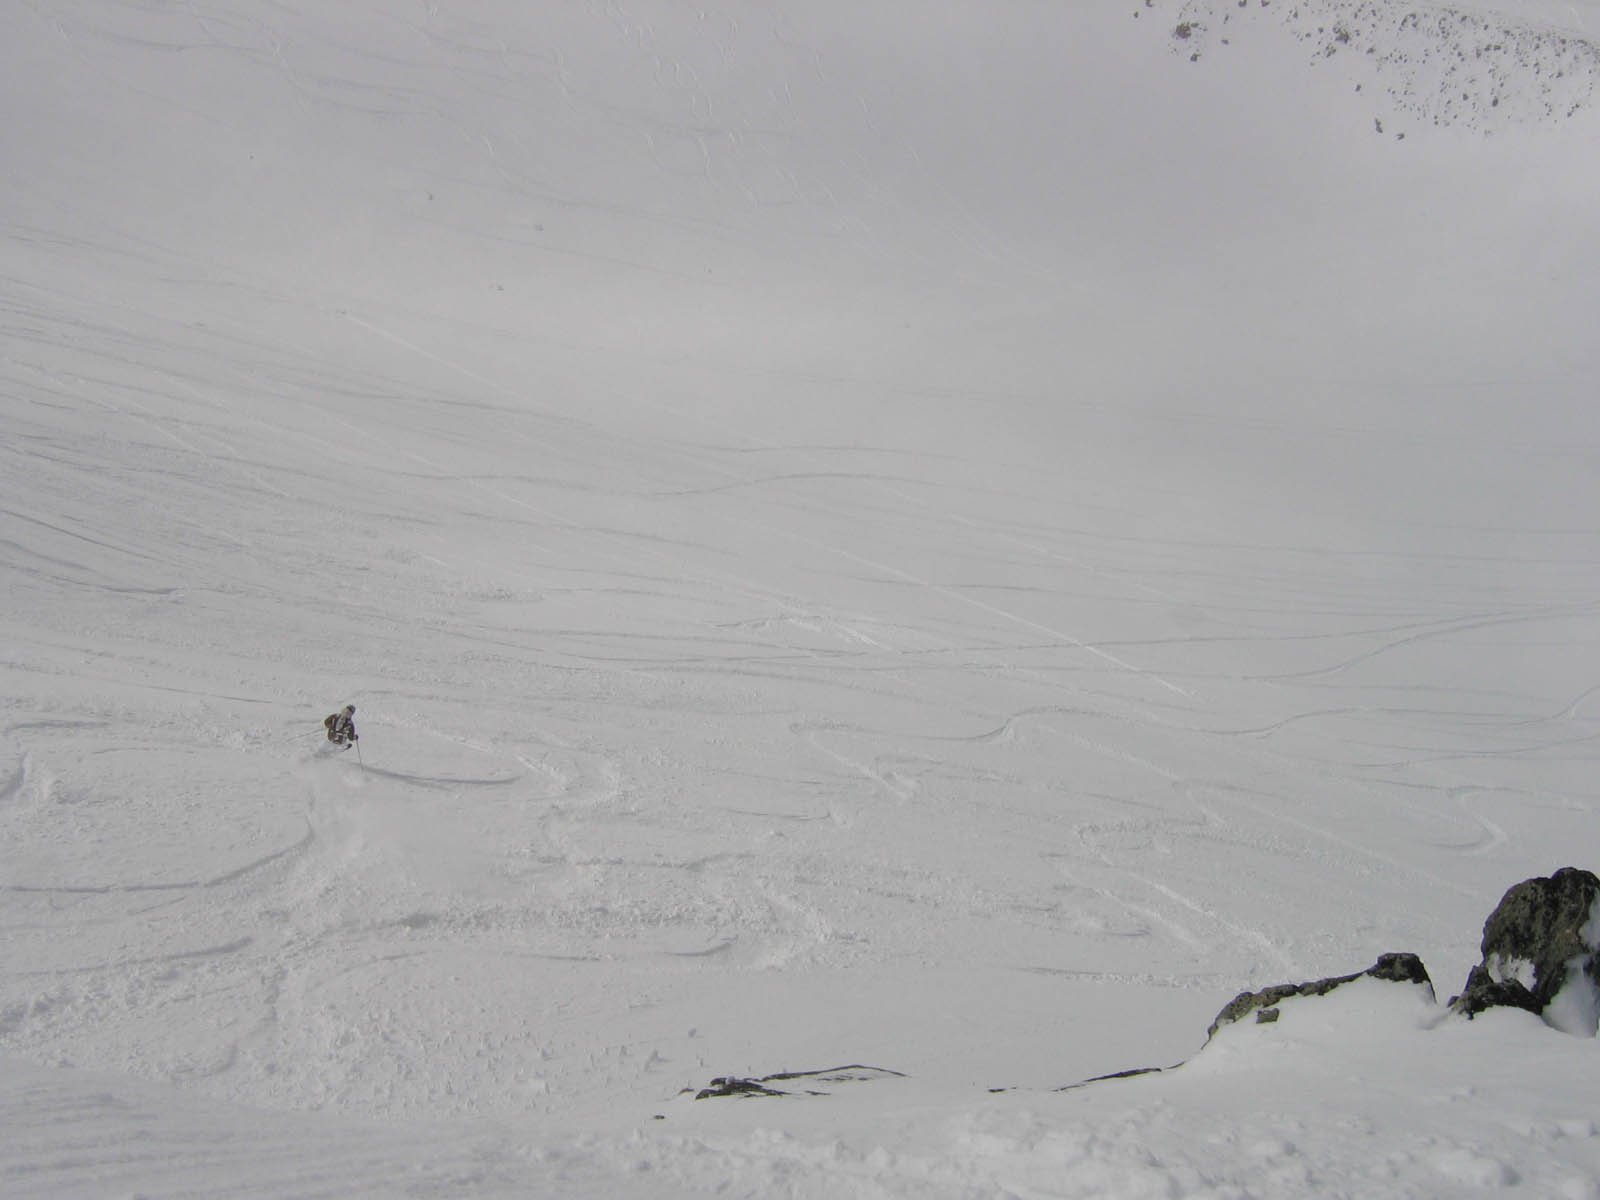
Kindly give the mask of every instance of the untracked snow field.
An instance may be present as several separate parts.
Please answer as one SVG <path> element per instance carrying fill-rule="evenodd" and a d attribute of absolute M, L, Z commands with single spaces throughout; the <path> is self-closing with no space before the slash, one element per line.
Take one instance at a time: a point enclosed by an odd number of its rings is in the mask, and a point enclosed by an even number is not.
<path fill-rule="evenodd" d="M 1446 1019 L 1502 892 L 1565 865 L 1600 870 L 1600 7 L 1592 3 L 834 3 L 21 0 L 0 14 L 0 1197 L 777 1197 L 1600 1197 L 1600 1053 L 1520 1012 Z M 1437 993 L 1367 981 L 1205 1040 L 1209 1022 L 1238 991 L 1361 970 L 1388 950 L 1421 954 Z M 714 1078 L 867 1067 L 786 1097 L 693 1099 Z M 330 754 L 321 720 L 355 703 L 359 747 Z M 1183 1062 L 1182 1069 L 1073 1087 L 1098 1075 Z"/>

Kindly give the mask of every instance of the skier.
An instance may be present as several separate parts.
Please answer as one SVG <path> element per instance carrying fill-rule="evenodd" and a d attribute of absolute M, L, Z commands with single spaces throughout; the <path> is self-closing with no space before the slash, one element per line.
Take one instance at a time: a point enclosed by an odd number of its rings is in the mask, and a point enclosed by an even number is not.
<path fill-rule="evenodd" d="M 359 740 L 353 722 L 354 704 L 347 704 L 340 712 L 329 715 L 324 721 L 328 740 L 337 746 L 344 747 Z"/>

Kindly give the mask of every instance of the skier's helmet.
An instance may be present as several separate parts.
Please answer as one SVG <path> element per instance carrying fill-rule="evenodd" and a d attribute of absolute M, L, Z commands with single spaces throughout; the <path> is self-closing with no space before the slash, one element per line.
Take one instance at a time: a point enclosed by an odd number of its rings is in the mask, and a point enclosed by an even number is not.
<path fill-rule="evenodd" d="M 355 706 L 352 704 L 347 704 L 344 709 L 344 712 L 348 715 L 353 715 L 356 710 Z"/>

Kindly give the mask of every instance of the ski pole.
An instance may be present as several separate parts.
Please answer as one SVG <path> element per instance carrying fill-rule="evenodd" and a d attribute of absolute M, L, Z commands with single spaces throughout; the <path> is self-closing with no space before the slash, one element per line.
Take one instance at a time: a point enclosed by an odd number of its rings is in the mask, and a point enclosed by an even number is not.
<path fill-rule="evenodd" d="M 364 766 L 364 761 L 362 757 L 362 753 L 359 746 L 359 739 L 356 739 L 355 744 L 358 754 L 358 764 Z"/>

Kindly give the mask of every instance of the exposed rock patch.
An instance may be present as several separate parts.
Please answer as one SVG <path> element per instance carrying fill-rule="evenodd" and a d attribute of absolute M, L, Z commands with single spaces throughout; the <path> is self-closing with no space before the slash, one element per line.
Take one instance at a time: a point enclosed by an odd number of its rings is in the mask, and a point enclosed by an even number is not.
<path fill-rule="evenodd" d="M 904 1077 L 900 1072 L 859 1064 L 853 1064 L 820 1071 L 784 1072 L 758 1078 L 720 1077 L 713 1079 L 709 1085 L 695 1093 L 694 1099 L 772 1097 L 794 1095 L 824 1096 L 831 1094 L 815 1085 L 863 1082 L 879 1079 Z M 781 1083 L 801 1085 L 793 1088 L 780 1088 L 772 1085 Z"/>
<path fill-rule="evenodd" d="M 1600 46 L 1576 32 L 1516 20 L 1513 16 L 1446 4 L 1417 4 L 1396 0 L 1143 0 L 1143 7 L 1169 30 L 1173 51 L 1196 63 L 1221 52 L 1253 25 L 1270 24 L 1284 29 L 1305 47 L 1308 65 L 1340 70 L 1381 110 L 1374 114 L 1376 129 L 1403 140 L 1406 126 L 1462 127 L 1488 132 L 1511 125 L 1568 120 L 1593 101 L 1600 84 Z"/>

